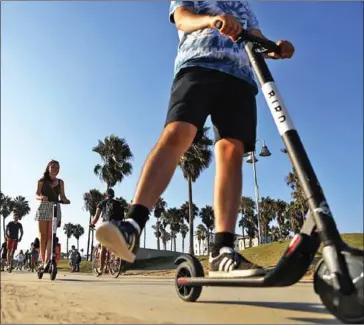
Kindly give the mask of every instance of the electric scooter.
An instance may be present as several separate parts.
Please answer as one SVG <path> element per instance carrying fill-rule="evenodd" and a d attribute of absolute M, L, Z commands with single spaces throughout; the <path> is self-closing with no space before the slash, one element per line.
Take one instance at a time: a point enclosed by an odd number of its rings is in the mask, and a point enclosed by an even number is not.
<path fill-rule="evenodd" d="M 328 311 L 341 321 L 348 324 L 364 324 L 364 252 L 349 246 L 343 241 L 338 230 L 328 204 L 300 138 L 263 56 L 263 53 L 275 52 L 279 54 L 280 48 L 274 42 L 257 37 L 244 30 L 236 42 L 240 43 L 244 42 L 246 51 L 274 120 L 285 146 L 291 162 L 296 171 L 309 207 L 301 232 L 294 237 L 275 268 L 267 271 L 266 276 L 233 279 L 205 277 L 203 268 L 198 259 L 193 256 L 185 254 L 176 259 L 177 270 L 175 278 L 175 285 L 178 296 L 184 301 L 193 302 L 199 298 L 203 286 L 234 287 L 285 287 L 294 285 L 303 277 L 311 264 L 321 243 L 323 247 L 322 253 L 323 257 L 316 266 L 313 282 L 315 291 Z M 218 22 L 216 26 L 220 30 L 222 23 Z"/>
<path fill-rule="evenodd" d="M 38 278 L 42 280 L 44 272 L 45 273 L 49 273 L 50 274 L 50 278 L 52 281 L 56 279 L 57 272 L 56 253 L 56 236 L 58 224 L 57 211 L 58 213 L 58 204 L 67 204 L 62 201 L 58 200 L 57 202 L 53 202 L 53 208 L 52 229 L 52 239 L 51 248 L 52 254 L 50 259 L 47 263 L 44 269 L 38 269 L 37 274 Z"/>

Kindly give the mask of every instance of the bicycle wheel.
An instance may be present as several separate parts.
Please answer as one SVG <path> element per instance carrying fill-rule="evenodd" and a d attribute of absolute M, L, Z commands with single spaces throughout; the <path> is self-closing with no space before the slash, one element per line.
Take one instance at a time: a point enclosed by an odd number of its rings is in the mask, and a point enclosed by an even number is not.
<path fill-rule="evenodd" d="M 126 263 L 126 262 L 117 257 L 113 254 L 112 255 L 108 264 L 109 268 L 109 272 L 112 277 L 117 278 L 120 274 L 124 272 L 124 267 Z"/>
<path fill-rule="evenodd" d="M 98 247 L 95 247 L 92 254 L 92 273 L 97 277 L 99 277 L 101 275 L 98 271 L 99 266 L 100 268 L 99 261 L 99 251 Z"/>

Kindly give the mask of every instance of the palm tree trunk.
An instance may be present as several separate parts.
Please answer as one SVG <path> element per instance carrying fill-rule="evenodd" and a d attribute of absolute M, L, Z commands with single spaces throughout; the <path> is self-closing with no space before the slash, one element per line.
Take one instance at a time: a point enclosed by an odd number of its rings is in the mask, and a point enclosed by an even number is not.
<path fill-rule="evenodd" d="M 242 224 L 242 229 L 243 243 L 244 251 L 246 249 L 245 240 L 245 234 L 244 227 Z"/>
<path fill-rule="evenodd" d="M 176 252 L 176 235 L 174 238 L 174 252 Z"/>
<path fill-rule="evenodd" d="M 157 241 L 157 249 L 160 250 L 160 237 L 159 235 L 160 231 L 159 233 L 160 226 L 158 218 L 157 221 L 156 225 Z"/>
<path fill-rule="evenodd" d="M 67 235 L 66 243 L 66 247 L 67 253 L 66 251 L 67 255 L 67 261 L 69 258 L 69 239 Z"/>
<path fill-rule="evenodd" d="M 173 232 L 171 232 L 171 240 L 170 251 L 174 250 L 173 249 Z"/>
<path fill-rule="evenodd" d="M 146 248 L 146 227 L 144 227 L 144 248 Z"/>
<path fill-rule="evenodd" d="M 79 238 L 77 238 L 77 249 L 79 252 Z"/>
<path fill-rule="evenodd" d="M 182 237 L 182 253 L 184 253 L 184 237 Z"/>
<path fill-rule="evenodd" d="M 207 254 L 209 257 L 210 247 L 210 234 L 208 229 L 207 231 Z"/>
<path fill-rule="evenodd" d="M 93 255 L 94 239 L 94 230 L 91 230 L 91 253 L 90 259 L 92 262 Z"/>
<path fill-rule="evenodd" d="M 87 262 L 89 260 L 89 256 L 90 242 L 90 227 L 88 227 L 88 234 L 87 249 L 86 258 Z M 91 215 L 90 213 L 89 220 L 89 226 L 91 223 Z"/>
<path fill-rule="evenodd" d="M 189 233 L 190 237 L 189 250 L 189 254 L 193 256 L 194 254 L 194 233 L 193 214 L 194 210 L 193 212 L 192 190 L 192 180 L 190 176 L 188 176 L 188 188 L 189 208 Z"/>

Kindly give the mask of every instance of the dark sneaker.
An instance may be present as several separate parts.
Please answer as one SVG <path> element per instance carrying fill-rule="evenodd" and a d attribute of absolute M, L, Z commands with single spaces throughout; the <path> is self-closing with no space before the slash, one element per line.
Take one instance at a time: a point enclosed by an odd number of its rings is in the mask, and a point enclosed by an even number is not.
<path fill-rule="evenodd" d="M 138 225 L 135 221 L 131 219 L 126 220 L 121 222 L 104 222 L 100 225 L 96 231 L 96 238 L 100 244 L 108 249 L 112 252 L 117 256 L 126 262 L 133 263 L 136 257 L 136 251 L 139 246 L 140 227 Z"/>
<path fill-rule="evenodd" d="M 210 254 L 209 265 L 209 277 L 218 278 L 235 278 L 244 277 L 261 276 L 265 274 L 265 270 L 261 267 L 254 264 L 249 261 L 229 247 L 222 247 L 219 252 L 220 254 L 213 258 Z"/>

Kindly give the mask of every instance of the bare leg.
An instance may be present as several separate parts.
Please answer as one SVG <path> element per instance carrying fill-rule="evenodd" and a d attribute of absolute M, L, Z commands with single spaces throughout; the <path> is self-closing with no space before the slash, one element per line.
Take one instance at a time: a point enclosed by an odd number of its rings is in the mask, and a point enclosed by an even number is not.
<path fill-rule="evenodd" d="M 134 196 L 133 203 L 128 213 L 129 222 L 124 225 L 120 223 L 120 228 L 112 223 L 102 223 L 96 233 L 97 240 L 117 256 L 130 263 L 134 262 L 136 256 L 133 251 L 136 247 L 135 243 L 138 239 L 135 233 L 140 233 L 148 219 L 148 215 L 157 200 L 162 194 L 168 185 L 173 175 L 179 161 L 182 156 L 191 144 L 197 132 L 197 128 L 193 125 L 185 122 L 172 122 L 165 127 L 160 138 L 148 157 L 143 168 L 136 191 Z"/>
<path fill-rule="evenodd" d="M 243 143 L 237 140 L 231 139 L 222 139 L 216 143 L 215 147 L 216 165 L 216 169 L 214 189 L 214 201 L 215 223 L 215 232 L 226 232 L 235 233 L 235 229 L 242 190 L 242 164 L 244 149 Z"/>
<path fill-rule="evenodd" d="M 47 221 L 48 225 L 47 234 L 47 244 L 46 249 L 47 255 L 46 253 L 47 259 L 47 263 L 50 260 L 52 252 L 52 221 Z"/>
<path fill-rule="evenodd" d="M 100 258 L 100 266 L 102 272 L 104 270 L 106 255 L 106 249 L 105 247 L 101 247 Z"/>
<path fill-rule="evenodd" d="M 39 221 L 38 226 L 39 224 L 39 231 L 40 247 L 40 251 L 42 263 L 45 264 L 46 262 L 46 251 L 48 239 L 48 222 L 50 221 Z"/>
<path fill-rule="evenodd" d="M 12 264 L 13 255 L 13 251 L 12 249 L 8 249 L 7 258 L 8 267 L 10 267 Z"/>
<path fill-rule="evenodd" d="M 194 125 L 184 122 L 174 122 L 167 125 L 157 143 L 149 155 L 146 161 L 140 177 L 133 201 L 133 204 L 139 204 L 144 206 L 151 210 L 160 195 L 164 192 L 170 181 L 181 157 L 190 146 L 196 134 L 197 129 Z"/>

